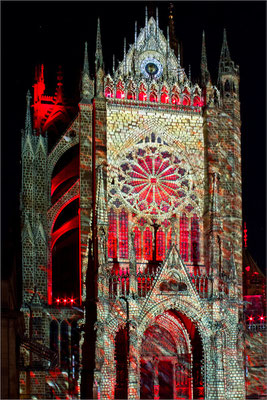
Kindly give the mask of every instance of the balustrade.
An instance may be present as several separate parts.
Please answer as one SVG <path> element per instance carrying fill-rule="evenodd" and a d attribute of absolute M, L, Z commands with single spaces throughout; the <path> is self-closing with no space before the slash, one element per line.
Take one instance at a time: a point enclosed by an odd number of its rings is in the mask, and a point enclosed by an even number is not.
<path fill-rule="evenodd" d="M 157 270 L 155 269 L 152 271 L 147 272 L 147 269 L 142 273 L 141 268 L 137 268 L 138 272 L 131 276 L 130 276 L 128 268 L 123 268 L 116 271 L 112 271 L 109 276 L 109 297 L 113 299 L 121 297 L 125 297 L 129 295 L 130 281 L 131 277 L 136 283 L 136 293 L 139 298 L 144 298 L 149 292 L 152 287 L 155 277 Z M 195 287 L 201 298 L 211 298 L 213 290 L 213 277 L 202 273 L 196 273 L 191 275 L 192 282 Z"/>

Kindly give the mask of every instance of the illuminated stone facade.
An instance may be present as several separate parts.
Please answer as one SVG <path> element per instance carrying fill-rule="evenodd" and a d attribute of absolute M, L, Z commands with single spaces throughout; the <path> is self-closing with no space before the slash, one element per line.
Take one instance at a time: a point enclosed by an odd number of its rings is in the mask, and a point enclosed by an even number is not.
<path fill-rule="evenodd" d="M 26 124 L 22 139 L 22 159 L 23 179 L 21 192 L 23 268 L 23 311 L 25 316 L 26 334 L 22 348 L 21 395 L 26 398 L 29 393 L 39 398 L 71 398 L 75 397 L 109 399 L 120 398 L 137 399 L 141 398 L 240 399 L 245 398 L 242 280 L 242 225 L 239 73 L 231 59 L 224 31 L 217 87 L 212 84 L 208 70 L 204 34 L 201 61 L 201 85 L 193 84 L 170 46 L 169 34 L 165 37 L 156 19 L 146 17 L 146 22 L 127 52 L 125 43 L 124 58 L 111 75 L 105 75 L 99 25 L 97 35 L 95 81 L 90 77 L 86 44 L 81 86 L 81 97 L 77 114 L 62 132 L 53 148 L 49 149 L 50 123 L 60 116 L 68 120 L 60 78 L 55 98 L 44 96 L 43 68 L 37 75 L 34 90 L 35 131 L 31 125 L 29 93 L 27 97 Z"/>

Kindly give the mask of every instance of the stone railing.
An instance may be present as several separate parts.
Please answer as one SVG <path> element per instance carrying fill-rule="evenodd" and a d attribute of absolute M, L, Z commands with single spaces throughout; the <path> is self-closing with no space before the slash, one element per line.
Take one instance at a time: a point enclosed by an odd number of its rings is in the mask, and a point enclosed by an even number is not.
<path fill-rule="evenodd" d="M 125 268 L 118 271 L 111 272 L 109 276 L 109 297 L 113 299 L 121 297 L 125 297 L 129 295 L 130 289 L 132 282 L 130 282 L 131 278 L 133 280 L 136 294 L 139 298 L 143 298 L 147 295 L 151 288 L 156 275 L 157 270 L 150 272 L 145 271 L 145 272 L 138 271 L 135 275 L 130 276 L 128 268 Z M 213 277 L 205 274 L 198 273 L 191 275 L 192 283 L 195 287 L 201 298 L 205 298 L 207 299 L 212 297 L 213 289 Z"/>

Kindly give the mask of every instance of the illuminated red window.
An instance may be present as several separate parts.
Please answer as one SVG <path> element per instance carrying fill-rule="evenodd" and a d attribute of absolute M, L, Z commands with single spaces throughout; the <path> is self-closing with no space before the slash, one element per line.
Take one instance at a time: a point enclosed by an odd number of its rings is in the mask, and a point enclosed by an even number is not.
<path fill-rule="evenodd" d="M 108 98 L 113 98 L 113 90 L 112 92 L 111 88 L 107 87 L 105 90 L 105 97 Z"/>
<path fill-rule="evenodd" d="M 150 102 L 157 102 L 157 96 L 155 92 L 152 92 L 150 95 L 150 100 L 149 98 Z"/>
<path fill-rule="evenodd" d="M 183 105 L 187 106 L 190 105 L 190 101 L 189 97 L 185 96 L 183 100 Z"/>
<path fill-rule="evenodd" d="M 119 254 L 120 258 L 128 258 L 128 214 L 123 210 L 122 210 L 119 215 Z"/>
<path fill-rule="evenodd" d="M 189 236 L 188 223 L 188 219 L 184 213 L 180 219 L 180 253 L 182 258 L 186 263 L 188 260 L 188 240 Z"/>
<path fill-rule="evenodd" d="M 116 98 L 121 99 L 125 98 L 124 97 L 124 92 L 121 90 L 117 90 L 116 93 Z"/>
<path fill-rule="evenodd" d="M 177 95 L 173 95 L 171 100 L 172 104 L 179 104 L 180 102 L 179 97 Z"/>
<path fill-rule="evenodd" d="M 148 226 L 144 232 L 143 237 L 144 247 L 143 245 L 144 251 L 144 258 L 147 260 L 152 260 L 152 254 L 153 238 L 152 233 L 149 229 Z"/>
<path fill-rule="evenodd" d="M 169 102 L 169 98 L 167 93 L 163 93 L 161 96 L 161 102 L 164 103 L 168 103 Z"/>
<path fill-rule="evenodd" d="M 131 91 L 130 90 L 127 94 L 127 99 L 134 100 L 135 100 L 135 94 Z"/>
<path fill-rule="evenodd" d="M 191 220 L 191 261 L 194 263 L 192 264 L 198 263 L 200 259 L 199 248 L 199 220 L 195 213 Z"/>
<path fill-rule="evenodd" d="M 156 254 L 156 259 L 161 261 L 162 260 L 165 258 L 165 235 L 164 231 L 160 228 L 157 232 L 156 243 L 157 241 Z"/>
<path fill-rule="evenodd" d="M 139 95 L 139 100 L 142 101 L 146 101 L 146 97 L 147 99 L 146 94 L 145 92 L 140 92 Z"/>
<path fill-rule="evenodd" d="M 136 226 L 134 229 L 134 235 L 135 233 L 134 240 L 134 244 L 136 256 L 136 259 L 140 260 L 142 258 L 142 254 L 141 237 L 141 232 Z"/>
<path fill-rule="evenodd" d="M 201 101 L 199 96 L 195 96 L 193 100 L 193 105 L 196 106 L 201 106 Z"/>
<path fill-rule="evenodd" d="M 109 223 L 108 242 L 108 257 L 112 258 L 116 258 L 117 256 L 117 220 L 116 215 L 113 209 L 111 209 L 109 213 Z"/>

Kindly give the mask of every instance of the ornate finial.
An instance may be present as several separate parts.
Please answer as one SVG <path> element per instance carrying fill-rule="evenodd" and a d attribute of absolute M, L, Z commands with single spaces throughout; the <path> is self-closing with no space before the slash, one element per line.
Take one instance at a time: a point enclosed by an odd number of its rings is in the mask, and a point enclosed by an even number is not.
<path fill-rule="evenodd" d="M 96 68 L 96 72 L 99 68 L 103 68 L 103 60 L 102 45 L 101 40 L 100 23 L 100 19 L 98 18 L 97 30 L 96 45 L 95 62 Z"/>
<path fill-rule="evenodd" d="M 26 109 L 25 128 L 25 134 L 32 134 L 31 116 L 30 108 L 30 104 L 32 96 L 31 97 L 30 90 L 27 91 L 26 100 L 27 104 Z"/>

